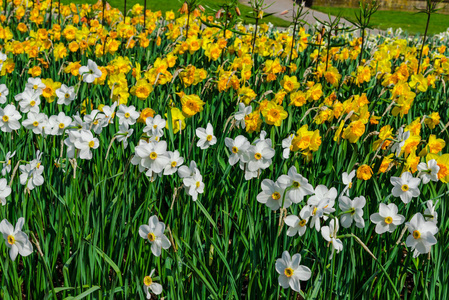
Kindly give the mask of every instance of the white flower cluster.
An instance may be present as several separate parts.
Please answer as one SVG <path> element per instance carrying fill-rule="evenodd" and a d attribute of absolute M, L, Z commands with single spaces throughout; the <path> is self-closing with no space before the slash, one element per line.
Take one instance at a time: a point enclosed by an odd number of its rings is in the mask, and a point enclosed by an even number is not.
<path fill-rule="evenodd" d="M 330 259 L 332 259 L 334 252 L 340 252 L 343 248 L 343 243 L 339 237 L 338 233 L 340 225 L 345 228 L 350 228 L 353 223 L 359 228 L 365 228 L 365 221 L 363 217 L 366 200 L 364 196 L 349 198 L 355 171 L 341 174 L 344 187 L 339 196 L 336 187 L 329 188 L 324 185 L 319 185 L 314 188 L 306 179 L 298 173 L 293 165 L 288 171 L 288 175 L 282 175 L 274 182 L 269 179 L 264 179 L 261 184 L 262 191 L 257 195 L 257 201 L 264 204 L 272 210 L 286 209 L 293 204 L 299 204 L 308 196 L 307 202 L 301 208 L 299 215 L 289 215 L 284 218 L 284 222 L 288 227 L 287 236 L 304 235 L 308 226 L 316 229 L 332 248 Z M 435 236 L 438 232 L 437 223 L 437 214 L 432 199 L 426 202 L 427 208 L 422 216 L 420 212 L 413 216 L 410 221 L 405 223 L 410 233 L 406 240 L 406 245 L 412 249 L 413 257 L 430 252 L 431 246 L 437 243 Z M 407 205 L 412 199 L 420 195 L 419 184 L 437 180 L 438 166 L 433 159 L 428 162 L 420 164 L 418 178 L 414 178 L 410 172 L 405 172 L 399 177 L 391 177 L 391 182 L 393 186 L 392 195 L 399 198 Z M 292 259 L 286 250 L 276 264 L 276 269 L 279 274 L 279 284 L 285 288 L 289 287 L 296 291 L 300 290 L 299 281 L 310 279 L 310 270 L 306 267 L 299 265 L 300 255 L 296 254 Z M 405 222 L 405 216 L 398 214 L 398 206 L 393 203 L 388 204 L 380 203 L 378 212 L 371 214 L 370 219 L 376 225 L 375 230 L 378 235 L 387 232 L 393 233 L 397 227 Z M 332 214 L 336 211 L 334 207 L 337 196 L 340 212 L 336 215 Z M 331 219 L 326 226 L 321 226 L 322 222 Z"/>
<path fill-rule="evenodd" d="M 149 117 L 145 120 L 147 125 L 143 130 L 149 137 L 149 141 L 140 140 L 138 145 L 135 149 L 135 156 L 132 158 L 131 163 L 138 166 L 140 172 L 144 172 L 149 178 L 154 178 L 154 176 L 171 175 L 177 172 L 179 177 L 183 179 L 183 184 L 187 192 L 195 202 L 200 194 L 204 193 L 204 184 L 202 180 L 202 176 L 197 166 L 195 161 L 191 161 L 189 167 L 183 165 L 184 159 L 177 150 L 173 151 L 167 151 L 167 142 L 160 139 L 163 137 L 166 120 L 162 119 L 160 115 L 156 115 L 155 118 Z M 200 136 L 199 147 L 206 149 L 211 145 L 216 143 L 216 138 L 213 136 L 212 127 L 209 123 L 207 129 L 198 128 L 196 133 Z M 201 130 L 199 135 L 198 130 Z"/>
<path fill-rule="evenodd" d="M 260 135 L 260 139 L 255 140 L 251 145 L 247 138 L 241 135 L 237 136 L 235 139 L 225 138 L 225 144 L 232 153 L 229 158 L 230 165 L 234 165 L 238 162 L 240 162 L 240 168 L 245 171 L 245 179 L 248 180 L 258 177 L 261 171 L 270 167 L 273 158 L 275 154 L 275 150 L 273 148 L 271 139 L 266 139 L 266 132 L 262 131 Z"/>

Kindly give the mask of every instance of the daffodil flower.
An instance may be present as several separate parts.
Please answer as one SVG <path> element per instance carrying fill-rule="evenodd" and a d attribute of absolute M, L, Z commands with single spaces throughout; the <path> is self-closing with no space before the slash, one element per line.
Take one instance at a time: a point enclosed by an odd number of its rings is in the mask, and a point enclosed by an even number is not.
<path fill-rule="evenodd" d="M 215 144 L 216 144 L 217 140 L 213 133 L 213 129 L 212 125 L 208 122 L 206 129 L 202 128 L 197 128 L 196 130 L 196 134 L 199 139 L 196 146 L 204 150 Z"/>
<path fill-rule="evenodd" d="M 96 78 L 100 78 L 102 75 L 102 71 L 100 70 L 95 62 L 89 59 L 88 62 L 87 66 L 83 66 L 79 68 L 79 74 L 83 76 L 83 81 L 87 83 L 93 83 Z"/>
<path fill-rule="evenodd" d="M 401 174 L 401 177 L 391 177 L 390 180 L 393 185 L 392 194 L 396 197 L 400 197 L 405 204 L 409 203 L 411 199 L 420 195 L 420 191 L 418 187 L 421 181 L 419 178 L 414 178 L 410 172 L 405 172 Z"/>
<path fill-rule="evenodd" d="M 339 229 L 339 223 L 337 218 L 333 219 L 329 222 L 329 226 L 323 226 L 321 229 L 321 233 L 324 239 L 331 244 L 332 248 L 332 251 L 329 259 L 332 259 L 335 250 L 338 254 L 343 248 L 343 244 L 340 239 L 337 238 L 337 233 Z"/>
<path fill-rule="evenodd" d="M 21 231 L 24 224 L 24 217 L 18 219 L 15 228 L 5 218 L 0 224 L 0 231 L 2 234 L 8 248 L 10 248 L 10 256 L 11 260 L 15 260 L 18 254 L 22 256 L 26 256 L 30 255 L 33 251 L 33 247 L 26 234 Z"/>
<path fill-rule="evenodd" d="M 301 292 L 300 281 L 306 281 L 310 279 L 311 275 L 311 271 L 307 266 L 300 265 L 301 257 L 299 253 L 295 254 L 292 258 L 288 252 L 289 251 L 284 251 L 281 258 L 277 259 L 275 265 L 276 271 L 280 274 L 278 278 L 279 285 L 283 287 L 284 289 L 289 287 L 293 290 L 297 292 Z"/>
<path fill-rule="evenodd" d="M 421 213 L 417 213 L 412 217 L 411 221 L 406 223 L 407 226 L 410 233 L 406 240 L 406 245 L 412 248 L 414 258 L 421 254 L 429 253 L 431 246 L 436 244 L 437 241 L 434 235 L 438 234 L 438 229 L 435 223 L 425 220 Z"/>
<path fill-rule="evenodd" d="M 144 290 L 147 299 L 151 299 L 151 295 L 150 291 L 156 295 L 157 295 L 161 294 L 163 290 L 161 284 L 154 282 L 153 276 L 155 271 L 155 269 L 153 269 L 150 273 L 150 275 L 149 276 L 145 276 L 143 281 L 144 285 Z"/>
<path fill-rule="evenodd" d="M 380 203 L 379 208 L 379 213 L 375 213 L 370 216 L 371 221 L 376 224 L 375 232 L 378 234 L 381 234 L 388 231 L 390 233 L 394 231 L 398 225 L 401 225 L 405 220 L 405 216 L 398 214 L 398 210 L 397 206 L 393 203 L 388 204 Z"/>
<path fill-rule="evenodd" d="M 6 205 L 6 197 L 8 197 L 11 193 L 11 186 L 10 188 L 7 184 L 7 180 L 3 178 L 1 178 L 0 181 L 0 202 L 2 205 Z"/>
<path fill-rule="evenodd" d="M 156 256 L 161 256 L 161 249 L 167 249 L 172 245 L 168 239 L 164 234 L 165 228 L 165 224 L 159 221 L 156 215 L 154 215 L 149 218 L 148 225 L 144 224 L 139 227 L 139 234 L 143 239 L 148 240 L 151 244 L 151 249 L 152 253 Z"/>

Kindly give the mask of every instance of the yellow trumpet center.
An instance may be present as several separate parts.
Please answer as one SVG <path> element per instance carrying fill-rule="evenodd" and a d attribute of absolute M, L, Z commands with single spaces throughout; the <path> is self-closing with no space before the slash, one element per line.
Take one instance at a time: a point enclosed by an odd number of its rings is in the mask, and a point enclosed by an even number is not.
<path fill-rule="evenodd" d="M 385 221 L 386 224 L 391 224 L 393 221 L 392 217 L 386 217 L 384 221 Z"/>
<path fill-rule="evenodd" d="M 68 93 L 67 93 L 63 96 L 67 99 L 70 98 L 70 94 Z"/>
<path fill-rule="evenodd" d="M 212 135 L 208 135 L 206 138 L 208 142 L 209 140 L 209 143 L 212 139 L 213 138 Z"/>
<path fill-rule="evenodd" d="M 401 190 L 404 192 L 408 191 L 409 190 L 409 186 L 406 184 L 405 184 L 401 186 Z"/>
<path fill-rule="evenodd" d="M 145 278 L 144 276 L 144 283 L 146 286 L 150 286 L 152 283 L 153 282 L 151 277 L 150 276 L 146 276 Z"/>
<path fill-rule="evenodd" d="M 64 123 L 60 123 L 58 127 L 61 129 L 64 129 L 65 127 Z"/>
<path fill-rule="evenodd" d="M 199 181 L 196 182 L 196 187 L 199 188 L 201 184 L 201 182 Z"/>
<path fill-rule="evenodd" d="M 9 121 L 9 117 L 6 115 L 5 114 L 2 118 L 3 122 L 8 122 Z"/>
<path fill-rule="evenodd" d="M 239 151 L 238 147 L 234 146 L 233 148 L 232 146 L 232 153 L 236 154 L 237 152 L 238 154 L 238 149 Z"/>
<path fill-rule="evenodd" d="M 34 107 L 36 103 L 33 99 L 30 103 L 31 104 L 29 105 Z"/>
<path fill-rule="evenodd" d="M 88 145 L 89 145 L 90 148 L 93 148 L 95 144 L 95 142 L 94 141 L 90 141 Z"/>
<path fill-rule="evenodd" d="M 14 236 L 10 235 L 8 235 L 7 240 L 8 244 L 12 245 L 15 244 L 15 240 Z"/>
<path fill-rule="evenodd" d="M 158 156 L 156 152 L 151 152 L 150 154 L 150 158 L 153 160 L 155 160 Z"/>
<path fill-rule="evenodd" d="M 312 215 L 316 215 L 315 214 L 317 210 L 317 207 L 316 206 L 313 210 Z"/>
<path fill-rule="evenodd" d="M 272 195 L 272 199 L 274 200 L 278 200 L 282 197 L 281 196 L 279 192 L 274 192 Z"/>
<path fill-rule="evenodd" d="M 260 160 L 262 157 L 263 156 L 259 153 L 255 153 L 254 157 L 255 157 L 256 160 Z"/>
<path fill-rule="evenodd" d="M 33 85 L 33 89 L 36 89 L 34 90 L 38 89 L 38 85 Z"/>
<path fill-rule="evenodd" d="M 147 237 L 150 242 L 154 242 L 156 238 L 157 237 L 153 234 L 155 233 L 148 233 Z"/>
<path fill-rule="evenodd" d="M 39 123 L 38 121 L 34 121 L 33 124 L 34 127 L 36 127 L 40 124 Z"/>
<path fill-rule="evenodd" d="M 153 125 L 153 128 L 156 129 L 157 129 L 157 125 Z"/>
<path fill-rule="evenodd" d="M 294 272 L 293 269 L 292 269 L 289 267 L 285 269 L 284 272 L 285 276 L 290 277 L 292 276 Z"/>
<path fill-rule="evenodd" d="M 124 114 L 125 119 L 126 118 L 129 118 L 130 116 L 130 112 L 129 114 L 128 112 Z"/>
<path fill-rule="evenodd" d="M 305 220 L 301 220 L 299 223 L 300 226 L 303 227 L 306 225 L 307 221 Z"/>
<path fill-rule="evenodd" d="M 295 181 L 293 183 L 293 187 L 295 188 L 299 188 L 301 186 L 299 182 Z"/>
<path fill-rule="evenodd" d="M 412 236 L 413 234 L 414 239 L 419 239 L 421 235 L 420 231 L 416 230 L 414 230 Z"/>
<path fill-rule="evenodd" d="M 173 168 L 177 166 L 177 162 L 175 161 L 174 160 L 171 164 L 172 169 Z"/>

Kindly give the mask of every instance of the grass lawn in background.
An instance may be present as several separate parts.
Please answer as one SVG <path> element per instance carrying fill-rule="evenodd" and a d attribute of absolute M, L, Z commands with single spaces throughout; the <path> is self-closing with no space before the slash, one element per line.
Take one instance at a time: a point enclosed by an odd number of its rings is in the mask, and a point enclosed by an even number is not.
<path fill-rule="evenodd" d="M 184 1 L 178 0 L 147 0 L 147 9 L 154 11 L 161 11 L 164 13 L 171 10 L 177 14 Z M 213 15 L 217 12 L 221 5 L 227 2 L 226 0 L 201 0 L 199 3 L 206 9 L 206 13 Z M 283 27 L 288 27 L 291 23 L 282 19 L 272 16 L 262 19 L 262 23 L 266 23 L 271 22 L 274 26 Z M 252 10 L 248 7 L 242 4 L 238 4 L 241 14 L 244 23 L 254 23 L 253 19 L 246 17 Z M 73 3 L 80 4 L 86 3 L 91 4 L 95 4 L 98 0 L 62 0 L 61 2 L 65 4 Z M 111 6 L 120 9 L 123 13 L 124 5 L 124 0 L 107 0 Z M 127 10 L 131 9 L 133 5 L 137 4 L 144 5 L 144 0 L 127 0 Z"/>
<path fill-rule="evenodd" d="M 372 27 L 385 30 L 391 27 L 395 29 L 399 27 L 411 34 L 424 34 L 427 19 L 427 15 L 420 13 L 401 11 L 378 10 L 373 16 L 371 22 Z M 339 14 L 344 18 L 350 21 L 356 21 L 355 14 L 359 9 L 355 8 L 333 7 L 313 6 L 312 8 L 319 11 L 330 14 L 335 16 Z M 449 26 L 449 15 L 441 14 L 436 14 L 431 16 L 428 32 L 430 34 L 435 34 L 446 31 Z"/>

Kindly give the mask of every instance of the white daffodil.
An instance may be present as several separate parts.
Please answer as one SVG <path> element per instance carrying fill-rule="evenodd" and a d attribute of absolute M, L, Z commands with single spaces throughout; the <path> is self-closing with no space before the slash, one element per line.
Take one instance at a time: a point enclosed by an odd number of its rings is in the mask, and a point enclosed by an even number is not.
<path fill-rule="evenodd" d="M 59 88 L 55 91 L 56 95 L 58 98 L 57 104 L 64 105 L 69 105 L 73 102 L 72 101 L 76 99 L 75 88 L 76 87 L 68 87 L 67 85 L 63 84 L 62 84 L 60 88 Z"/>
<path fill-rule="evenodd" d="M 0 71 L 1 71 L 3 67 L 3 63 L 7 60 L 7 55 L 3 53 L 0 50 Z"/>
<path fill-rule="evenodd" d="M 161 255 L 162 249 L 167 249 L 172 245 L 168 239 L 164 234 L 165 228 L 165 224 L 159 221 L 156 215 L 152 215 L 149 219 L 148 225 L 144 224 L 139 227 L 139 234 L 143 239 L 148 240 L 151 244 L 151 250 L 154 255 L 158 257 Z"/>
<path fill-rule="evenodd" d="M 34 134 L 38 134 L 39 135 L 43 133 L 43 131 L 44 127 L 48 127 L 48 117 L 44 113 L 40 113 L 30 112 L 27 115 L 27 119 L 22 122 L 22 124 L 26 129 L 31 130 L 32 130 Z"/>
<path fill-rule="evenodd" d="M 326 241 L 332 245 L 332 251 L 329 259 L 332 259 L 334 251 L 336 250 L 338 254 L 343 248 L 343 244 L 340 239 L 337 239 L 337 233 L 339 229 L 339 226 L 338 219 L 333 219 L 329 222 L 329 226 L 323 226 L 321 229 L 321 233 L 323 237 Z"/>
<path fill-rule="evenodd" d="M 21 125 L 19 121 L 17 121 L 23 117 L 20 114 L 16 109 L 14 105 L 9 104 L 4 108 L 0 108 L 0 127 L 3 132 L 12 132 L 12 130 L 16 130 L 20 129 Z"/>
<path fill-rule="evenodd" d="M 299 217 L 295 215 L 291 215 L 287 216 L 284 220 L 285 224 L 289 227 L 287 231 L 287 235 L 290 236 L 294 236 L 297 234 L 300 236 L 304 235 L 305 232 L 307 228 L 307 223 L 311 215 L 311 213 L 310 209 L 305 209 L 303 208 L 300 212 Z"/>
<path fill-rule="evenodd" d="M 40 96 L 43 92 L 43 91 L 46 87 L 46 86 L 39 77 L 34 78 L 30 77 L 29 79 L 28 77 L 27 83 L 25 87 L 25 90 L 27 90 L 37 94 Z"/>
<path fill-rule="evenodd" d="M 252 107 L 250 106 L 245 106 L 245 104 L 243 103 L 239 103 L 239 111 L 235 113 L 234 117 L 237 122 L 236 122 L 241 128 L 245 129 L 246 124 L 245 123 L 245 117 L 250 114 L 251 114 L 252 110 Z"/>
<path fill-rule="evenodd" d="M 168 151 L 169 163 L 165 166 L 163 175 L 170 175 L 175 173 L 176 171 L 177 173 L 178 168 L 181 167 L 184 161 L 184 158 L 180 156 L 180 154 L 178 150 L 173 151 L 175 152 Z"/>
<path fill-rule="evenodd" d="M 101 120 L 100 120 L 102 127 L 105 127 L 112 123 L 115 114 L 115 110 L 117 106 L 117 102 L 115 102 L 110 106 L 106 106 L 108 105 L 103 106 L 102 109 L 103 115 L 101 115 Z"/>
<path fill-rule="evenodd" d="M 198 170 L 196 162 L 192 160 L 190 163 L 189 167 L 185 166 L 185 165 L 180 167 L 178 170 L 178 176 L 181 178 L 192 177 L 195 173 L 199 173 L 199 168 Z"/>
<path fill-rule="evenodd" d="M 81 133 L 80 134 L 81 130 L 77 131 L 73 130 L 72 131 L 68 131 L 68 136 L 64 141 L 64 143 L 67 147 L 67 157 L 70 158 L 74 158 L 76 153 L 76 149 L 75 144 L 80 137 Z"/>
<path fill-rule="evenodd" d="M 48 123 L 49 125 L 49 130 L 48 134 L 55 135 L 62 135 L 62 134 L 66 128 L 67 127 L 72 123 L 72 118 L 68 116 L 66 116 L 64 112 L 60 112 L 58 115 L 54 115 L 50 116 Z"/>
<path fill-rule="evenodd" d="M 431 159 L 426 163 L 423 162 L 418 164 L 417 168 L 419 172 L 418 177 L 422 180 L 423 184 L 427 184 L 431 181 L 438 182 L 438 173 L 440 169 L 435 159 Z"/>
<path fill-rule="evenodd" d="M 273 181 L 269 179 L 264 179 L 261 184 L 262 191 L 257 196 L 257 201 L 264 204 L 272 210 L 276 210 L 280 208 L 288 208 L 292 204 L 291 200 L 287 197 L 283 198 L 285 189 L 278 183 Z"/>
<path fill-rule="evenodd" d="M 2 104 L 6 103 L 7 98 L 6 98 L 9 94 L 9 90 L 5 84 L 0 84 L 0 104 Z"/>
<path fill-rule="evenodd" d="M 6 197 L 8 197 L 11 193 L 11 189 L 7 184 L 7 180 L 3 178 L 1 178 L 0 181 L 0 203 L 1 201 L 2 205 L 6 205 Z"/>
<path fill-rule="evenodd" d="M 406 245 L 414 250 L 413 257 L 415 258 L 421 254 L 429 253 L 431 246 L 437 243 L 437 241 L 434 235 L 438 234 L 438 229 L 435 223 L 425 220 L 421 213 L 417 213 L 412 217 L 411 221 L 406 223 L 407 226 L 410 233 L 406 240 Z"/>
<path fill-rule="evenodd" d="M 251 145 L 248 150 L 242 158 L 243 162 L 247 163 L 248 171 L 252 172 L 256 172 L 260 169 L 264 169 L 268 168 L 271 164 L 275 151 L 271 146 L 271 140 L 259 140 L 255 145 Z"/>
<path fill-rule="evenodd" d="M 39 96 L 40 98 L 40 95 L 30 90 L 25 90 L 24 92 L 16 95 L 15 98 L 16 101 L 19 101 L 20 111 L 23 113 L 33 112 L 38 113 L 40 109 L 39 106 L 41 102 Z"/>
<path fill-rule="evenodd" d="M 364 196 L 357 197 L 352 200 L 344 195 L 339 198 L 339 206 L 342 211 L 351 211 L 340 216 L 341 225 L 345 228 L 349 228 L 354 220 L 355 221 L 357 228 L 364 228 L 365 224 L 363 217 L 363 208 L 366 204 L 366 200 Z"/>
<path fill-rule="evenodd" d="M 282 148 L 284 149 L 283 152 L 283 157 L 284 159 L 288 159 L 289 158 L 292 147 L 292 142 L 295 137 L 295 135 L 294 134 L 290 134 L 288 137 L 282 140 Z"/>
<path fill-rule="evenodd" d="M 390 180 L 391 184 L 393 184 L 392 194 L 396 197 L 400 197 L 402 201 L 406 204 L 410 202 L 413 197 L 417 197 L 420 195 L 420 191 L 418 187 L 421 181 L 419 178 L 414 178 L 411 173 L 407 171 L 401 174 L 401 177 L 391 177 Z"/>
<path fill-rule="evenodd" d="M 32 161 L 28 164 L 19 166 L 19 170 L 23 173 L 19 176 L 20 183 L 23 185 L 27 185 L 26 186 L 29 190 L 33 190 L 36 186 L 40 186 L 44 183 L 44 179 L 42 175 L 44 168 L 40 162 L 40 157 L 38 151 L 38 158 Z"/>
<path fill-rule="evenodd" d="M 24 218 L 22 217 L 18 219 L 15 227 L 5 219 L 0 223 L 0 231 L 2 234 L 8 248 L 10 248 L 10 256 L 11 260 L 15 260 L 18 254 L 22 256 L 26 256 L 30 255 L 33 251 L 33 247 L 26 234 L 22 232 L 22 228 L 24 224 Z"/>
<path fill-rule="evenodd" d="M 157 174 L 162 172 L 167 164 L 169 163 L 169 159 L 167 151 L 167 145 L 166 141 L 154 142 L 156 141 L 151 141 L 147 143 L 142 143 L 135 147 L 136 156 L 140 157 L 140 165 L 145 168 L 149 170 L 149 175 L 152 171 Z"/>
<path fill-rule="evenodd" d="M 388 204 L 380 203 L 379 208 L 379 213 L 375 213 L 370 216 L 371 221 L 376 224 L 375 230 L 377 234 L 381 234 L 388 231 L 390 233 L 394 231 L 398 225 L 400 225 L 405 221 L 405 217 L 403 215 L 399 215 L 397 206 L 393 203 Z"/>
<path fill-rule="evenodd" d="M 85 122 L 89 124 L 89 130 L 93 130 L 95 134 L 100 135 L 104 127 L 108 126 L 108 122 L 104 122 L 105 116 L 105 115 L 95 108 L 94 110 L 92 110 L 90 114 L 85 115 L 84 119 L 84 123 Z"/>
<path fill-rule="evenodd" d="M 403 146 L 405 145 L 405 143 L 410 136 L 410 131 L 404 132 L 404 129 L 401 127 L 398 131 L 397 137 L 396 138 L 397 142 L 394 143 L 391 149 L 392 153 L 393 151 L 397 157 L 399 157 Z"/>
<path fill-rule="evenodd" d="M 204 188 L 205 186 L 202 180 L 202 175 L 198 172 L 196 172 L 193 176 L 189 177 L 184 177 L 183 180 L 184 185 L 189 195 L 192 196 L 193 201 L 197 201 L 198 194 L 202 194 L 204 192 Z"/>
<path fill-rule="evenodd" d="M 136 111 L 136 109 L 133 105 L 129 106 L 127 106 L 123 104 L 121 104 L 118 108 L 118 110 L 116 114 L 119 119 L 119 124 L 123 124 L 125 123 L 129 125 L 131 125 L 135 124 L 140 115 L 140 113 Z"/>
<path fill-rule="evenodd" d="M 79 153 L 79 158 L 88 160 L 92 159 L 92 154 L 91 149 L 97 149 L 99 146 L 99 140 L 93 136 L 92 132 L 87 130 L 82 130 L 78 133 L 80 134 L 78 139 L 76 140 L 74 144 L 76 148 L 80 150 Z"/>
<path fill-rule="evenodd" d="M 133 129 L 129 129 L 129 125 L 126 123 L 124 123 L 119 126 L 119 130 L 115 136 L 116 136 L 116 140 L 119 142 L 123 142 L 124 149 L 126 149 L 128 145 L 128 139 L 132 134 L 134 130 Z"/>
<path fill-rule="evenodd" d="M 208 122 L 206 129 L 202 128 L 197 128 L 196 130 L 196 134 L 199 139 L 196 146 L 204 150 L 215 144 L 216 144 L 217 140 L 213 133 L 213 129 L 212 125 Z"/>
<path fill-rule="evenodd" d="M 276 271 L 280 274 L 278 278 L 279 284 L 281 286 L 285 289 L 290 287 L 293 291 L 300 292 L 301 290 L 300 285 L 300 281 L 306 281 L 310 279 L 311 275 L 311 271 L 307 266 L 300 265 L 301 257 L 299 253 L 292 256 L 291 258 L 288 251 L 284 251 L 281 258 L 277 259 L 275 265 Z"/>
<path fill-rule="evenodd" d="M 343 183 L 345 186 L 342 192 L 342 194 L 346 194 L 349 198 L 349 191 L 352 187 L 353 183 L 352 181 L 355 175 L 356 171 L 354 170 L 350 173 L 344 172 L 342 175 L 342 179 Z"/>
<path fill-rule="evenodd" d="M 229 164 L 232 166 L 236 164 L 242 157 L 245 152 L 249 149 L 250 145 L 250 144 L 247 138 L 242 135 L 238 135 L 234 140 L 230 138 L 226 137 L 225 140 L 225 144 L 231 152 L 232 153 L 229 157 Z"/>
<path fill-rule="evenodd" d="M 73 120 L 71 124 L 70 123 L 70 127 L 74 127 L 78 130 L 84 129 L 85 130 L 90 130 L 90 123 L 83 120 L 79 114 L 78 112 L 74 115 L 73 116 Z"/>
<path fill-rule="evenodd" d="M 437 224 L 438 220 L 438 214 L 435 210 L 435 208 L 432 200 L 428 200 L 426 203 L 427 208 L 426 209 L 424 212 L 426 222 L 427 221 L 429 221 L 434 223 Z"/>
<path fill-rule="evenodd" d="M 146 126 L 144 127 L 143 132 L 150 136 L 160 138 L 164 135 L 164 131 L 163 131 L 166 125 L 166 120 L 161 117 L 160 115 L 156 115 L 153 119 L 153 117 L 147 117 L 145 123 L 146 121 Z"/>
<path fill-rule="evenodd" d="M 267 133 L 265 130 L 261 130 L 259 137 L 260 138 L 257 138 L 254 142 L 254 144 L 256 144 L 260 142 L 261 141 L 267 141 L 268 145 L 271 145 L 271 139 L 266 139 Z"/>
<path fill-rule="evenodd" d="M 278 178 L 278 182 L 286 188 L 290 188 L 289 189 L 286 194 L 293 203 L 298 203 L 302 201 L 305 196 L 314 194 L 314 189 L 312 185 L 308 181 L 308 180 L 298 173 L 296 167 L 292 166 L 288 171 L 288 175 L 283 175 Z"/>
<path fill-rule="evenodd" d="M 150 273 L 150 275 L 149 276 L 145 276 L 143 281 L 144 285 L 144 290 L 147 299 L 151 299 L 151 295 L 150 291 L 156 295 L 157 295 L 161 294 L 163 290 L 161 284 L 154 282 L 153 278 L 152 277 L 155 271 L 155 269 L 153 269 Z"/>
<path fill-rule="evenodd" d="M 95 62 L 89 59 L 87 65 L 88 66 L 83 66 L 79 68 L 79 74 L 83 77 L 83 81 L 87 83 L 93 83 L 96 78 L 100 78 L 102 75 L 102 71 L 100 70 Z"/>
<path fill-rule="evenodd" d="M 9 173 L 10 173 L 12 167 L 11 164 L 11 159 L 15 154 L 16 153 L 15 151 L 11 154 L 10 150 L 9 152 L 7 152 L 5 159 L 5 164 L 4 162 L 3 167 L 1 172 L 2 176 L 4 176 Z"/>
<path fill-rule="evenodd" d="M 241 160 L 239 164 L 240 169 L 245 171 L 245 175 L 244 176 L 245 180 L 250 180 L 250 179 L 258 177 L 260 171 L 259 169 L 255 171 L 249 171 L 245 164 Z"/>
<path fill-rule="evenodd" d="M 314 191 L 316 193 L 309 198 L 307 203 L 311 210 L 311 217 L 310 228 L 314 228 L 318 231 L 320 231 L 321 223 L 320 225 L 321 218 L 324 220 L 328 220 L 326 215 L 335 211 L 334 206 L 337 195 L 337 190 L 333 187 L 330 189 L 323 185 L 318 185 Z"/>

